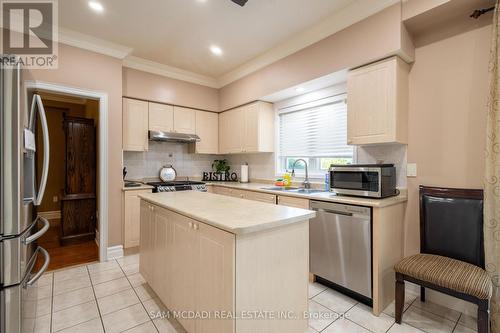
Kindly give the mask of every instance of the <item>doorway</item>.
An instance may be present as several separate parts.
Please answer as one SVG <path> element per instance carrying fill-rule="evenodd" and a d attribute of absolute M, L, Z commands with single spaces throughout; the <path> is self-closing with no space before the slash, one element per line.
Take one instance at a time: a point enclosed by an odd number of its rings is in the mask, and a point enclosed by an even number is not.
<path fill-rule="evenodd" d="M 99 260 L 99 252 L 97 235 L 99 235 L 98 212 L 98 174 L 97 170 L 99 138 L 97 129 L 99 122 L 99 101 L 95 99 L 89 99 L 44 92 L 38 92 L 44 105 L 49 133 L 50 149 L 50 157 L 49 174 L 44 196 L 42 202 L 37 208 L 37 214 L 49 220 L 50 228 L 37 242 L 48 251 L 51 258 L 49 266 L 49 270 L 57 269 Z M 42 140 L 38 137 L 37 156 L 37 169 L 41 169 L 43 147 Z M 37 136 L 41 136 L 41 127 L 37 131 Z M 41 175 L 41 170 L 37 170 L 37 176 Z"/>

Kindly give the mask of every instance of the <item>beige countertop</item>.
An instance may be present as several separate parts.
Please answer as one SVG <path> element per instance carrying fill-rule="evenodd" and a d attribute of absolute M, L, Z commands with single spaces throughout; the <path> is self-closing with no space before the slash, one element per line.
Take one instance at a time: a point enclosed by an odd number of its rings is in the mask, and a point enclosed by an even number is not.
<path fill-rule="evenodd" d="M 211 225 L 234 234 L 246 234 L 265 230 L 295 223 L 310 219 L 315 216 L 315 212 L 308 210 L 277 205 L 219 195 L 210 193 L 194 191 L 182 191 L 180 192 L 169 192 L 140 194 L 139 197 L 151 203 L 204 223 Z"/>
<path fill-rule="evenodd" d="M 347 204 L 375 207 L 379 208 L 393 205 L 407 201 L 407 194 L 406 189 L 402 189 L 400 194 L 396 196 L 382 199 L 376 199 L 355 197 L 343 196 L 338 196 L 328 192 L 323 192 L 308 194 L 293 192 L 278 190 L 267 190 L 262 188 L 274 187 L 274 185 L 269 183 L 262 183 L 252 182 L 248 183 L 230 182 L 207 182 L 207 186 L 220 186 L 237 189 L 254 191 L 259 192 L 302 198 L 311 200 L 315 200 L 333 202 Z"/>

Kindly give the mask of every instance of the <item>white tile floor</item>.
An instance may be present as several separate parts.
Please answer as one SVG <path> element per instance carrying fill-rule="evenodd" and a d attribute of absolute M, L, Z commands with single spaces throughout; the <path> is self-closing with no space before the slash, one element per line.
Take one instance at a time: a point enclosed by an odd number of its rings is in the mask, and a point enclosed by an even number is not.
<path fill-rule="evenodd" d="M 172 319 L 150 318 L 149 314 L 166 310 L 163 305 L 138 272 L 139 260 L 138 253 L 119 259 L 66 269 L 46 274 L 38 281 L 39 290 L 36 325 L 36 333 L 65 332 L 87 332 L 91 333 L 110 332 L 148 332 L 185 333 L 179 323 Z M 310 309 L 309 333 L 323 332 L 328 333 L 423 333 L 468 333 L 475 332 L 476 323 L 474 318 L 429 302 L 421 303 L 414 294 L 407 293 L 402 326 L 394 323 L 394 306 L 390 305 L 381 316 L 376 317 L 371 314 L 371 309 L 348 297 L 314 282 L 309 288 Z"/>

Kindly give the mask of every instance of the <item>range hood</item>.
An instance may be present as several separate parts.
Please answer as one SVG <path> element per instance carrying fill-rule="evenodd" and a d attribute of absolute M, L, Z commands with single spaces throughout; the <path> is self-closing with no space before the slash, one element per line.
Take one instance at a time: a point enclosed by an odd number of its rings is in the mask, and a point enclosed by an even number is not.
<path fill-rule="evenodd" d="M 183 143 L 192 143 L 196 142 L 201 141 L 200 137 L 195 134 L 188 134 L 172 132 L 154 131 L 149 130 L 149 140 L 152 141 L 178 142 Z"/>

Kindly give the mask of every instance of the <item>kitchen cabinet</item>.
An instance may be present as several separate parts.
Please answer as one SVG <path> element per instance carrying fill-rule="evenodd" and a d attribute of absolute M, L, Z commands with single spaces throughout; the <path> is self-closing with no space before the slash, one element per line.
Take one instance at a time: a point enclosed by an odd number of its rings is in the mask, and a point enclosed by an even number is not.
<path fill-rule="evenodd" d="M 217 194 L 235 197 L 238 198 L 275 204 L 276 204 L 276 195 L 260 192 L 245 190 L 230 188 L 222 186 L 209 186 L 211 192 Z"/>
<path fill-rule="evenodd" d="M 213 112 L 196 111 L 195 115 L 196 129 L 196 134 L 200 137 L 201 141 L 195 144 L 195 153 L 202 154 L 218 154 L 219 150 L 219 121 L 218 114 Z"/>
<path fill-rule="evenodd" d="M 123 206 L 123 219 L 124 241 L 124 248 L 127 248 L 139 246 L 140 242 L 140 200 L 139 195 L 145 193 L 149 193 L 152 191 L 151 189 L 139 190 L 130 189 L 130 190 L 123 191 L 122 198 Z"/>
<path fill-rule="evenodd" d="M 123 151 L 148 151 L 148 128 L 149 124 L 148 117 L 148 102 L 136 100 L 135 99 L 123 98 L 122 104 L 123 110 Z"/>
<path fill-rule="evenodd" d="M 174 132 L 189 134 L 194 134 L 196 130 L 196 110 L 188 108 L 175 106 L 173 108 L 173 122 Z"/>
<path fill-rule="evenodd" d="M 253 233 L 235 234 L 185 216 L 142 199 L 141 204 L 141 228 L 140 272 L 168 309 L 172 311 L 191 311 L 211 314 L 211 319 L 191 318 L 178 318 L 180 322 L 188 333 L 216 333 L 278 332 L 301 333 L 307 329 L 307 319 L 287 320 L 265 318 L 256 320 L 251 320 L 244 318 L 213 318 L 217 314 L 226 315 L 247 313 L 250 315 L 259 311 L 290 311 L 297 314 L 301 314 L 307 311 L 308 257 L 308 236 L 309 224 L 307 220 Z"/>
<path fill-rule="evenodd" d="M 152 288 L 169 309 L 175 311 L 234 311 L 235 275 L 235 235 L 141 200 L 141 225 L 144 236 L 141 236 L 140 270 Z M 178 320 L 188 332 L 214 332 L 229 333 L 234 332 L 234 321 L 221 319 L 197 319 L 179 318 Z"/>
<path fill-rule="evenodd" d="M 348 144 L 357 145 L 389 143 L 407 143 L 408 111 L 408 83 L 409 65 L 398 57 L 393 57 L 382 61 L 355 69 L 349 72 L 347 86 Z"/>
<path fill-rule="evenodd" d="M 172 132 L 174 128 L 174 107 L 170 105 L 149 102 L 149 130 L 154 131 Z"/>
<path fill-rule="evenodd" d="M 294 197 L 286 196 L 279 195 L 278 197 L 277 195 L 277 201 L 278 205 L 280 205 L 292 207 L 305 209 L 309 209 L 309 200 L 307 199 L 298 198 Z"/>
<path fill-rule="evenodd" d="M 226 154 L 245 153 L 274 152 L 274 128 L 275 118 L 273 106 L 269 103 L 259 101 L 246 105 L 221 113 L 219 119 L 219 126 L 220 132 L 219 136 L 220 152 Z"/>

